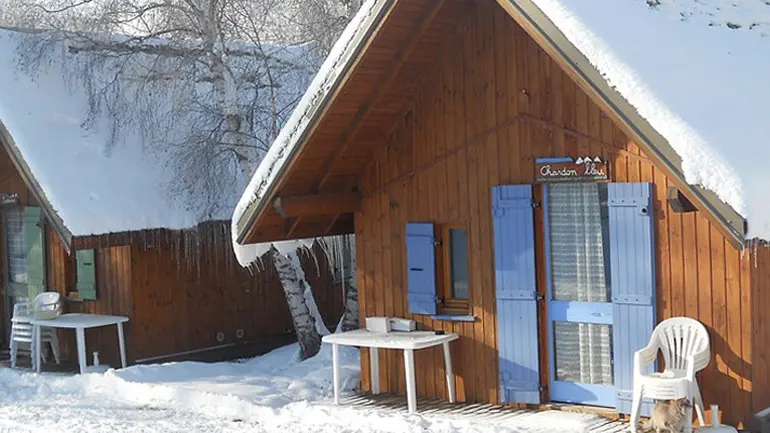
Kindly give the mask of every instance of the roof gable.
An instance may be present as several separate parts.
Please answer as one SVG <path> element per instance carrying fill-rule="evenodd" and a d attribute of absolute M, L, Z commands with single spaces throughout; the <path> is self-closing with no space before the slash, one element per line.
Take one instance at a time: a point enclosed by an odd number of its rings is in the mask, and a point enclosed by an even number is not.
<path fill-rule="evenodd" d="M 222 198 L 223 206 L 206 214 L 170 192 L 169 187 L 174 180 L 169 165 L 172 157 L 170 153 L 147 148 L 139 128 L 124 128 L 120 142 L 112 144 L 110 117 L 106 112 L 98 113 L 96 118 L 88 119 L 88 93 L 83 83 L 66 77 L 68 62 L 78 62 L 77 54 L 69 53 L 67 43 L 61 42 L 54 47 L 50 63 L 42 65 L 35 74 L 28 74 L 17 68 L 17 47 L 35 35 L 0 29 L 0 58 L 8 59 L 0 64 L 0 120 L 3 126 L 2 143 L 12 156 L 17 167 L 67 245 L 76 237 L 157 229 L 188 229 L 207 221 L 228 220 L 246 180 L 237 167 L 232 166 L 232 173 L 225 173 L 231 188 L 227 197 Z M 282 76 L 277 98 L 294 102 L 306 86 L 311 70 L 297 67 L 297 73 Z M 293 55 L 304 55 L 303 49 L 287 49 L 287 61 Z M 146 60 L 139 55 L 131 58 L 127 68 Z M 170 104 L 163 94 L 153 95 L 158 104 Z M 182 122 L 171 126 L 182 132 L 187 125 Z M 134 84 L 126 80 L 120 84 L 123 89 Z M 173 141 L 176 130 L 172 130 L 170 136 Z"/>
<path fill-rule="evenodd" d="M 721 191 L 711 184 L 712 189 L 701 187 L 688 170 L 687 160 L 668 141 L 629 101 L 607 82 L 598 69 L 586 57 L 537 6 L 533 0 L 499 0 L 498 2 L 580 85 L 592 98 L 613 115 L 614 120 L 624 127 L 627 132 L 679 188 L 685 190 L 699 208 L 706 211 L 707 216 L 726 232 L 735 245 L 742 243 L 745 232 L 745 221 L 734 202 L 728 204 L 716 194 Z M 236 251 L 245 251 L 242 245 L 255 221 L 272 211 L 270 203 L 279 184 L 285 180 L 301 148 L 306 145 L 308 134 L 324 120 L 323 116 L 310 101 L 331 101 L 333 95 L 348 90 L 343 80 L 333 81 L 330 77 L 339 77 L 339 71 L 354 64 L 366 55 L 367 40 L 360 40 L 360 51 L 353 50 L 345 51 L 338 49 L 335 57 L 328 58 L 326 65 L 315 79 L 316 86 L 311 86 L 294 115 L 297 120 L 290 131 L 284 131 L 271 149 L 272 157 L 270 166 L 263 164 L 244 193 L 233 217 L 233 238 Z M 384 17 L 366 22 L 362 16 L 376 16 L 375 11 L 393 7 L 389 2 L 370 2 L 365 4 L 359 17 L 348 28 L 336 48 L 349 44 L 351 40 L 381 27 Z M 715 171 L 726 173 L 725 163 Z M 621 0 L 627 3 L 636 0 Z M 384 32 L 393 31 L 385 27 Z M 248 253 L 243 260 L 248 261 Z"/>
<path fill-rule="evenodd" d="M 519 12 L 535 29 L 550 38 L 556 48 L 575 51 L 563 54 L 608 101 L 657 155 L 660 162 L 669 166 L 675 178 L 689 186 L 698 200 L 730 230 L 734 240 L 742 241 L 744 237 L 770 239 L 770 206 L 764 198 L 763 186 L 770 182 L 770 174 L 762 167 L 770 155 L 770 147 L 763 145 L 770 130 L 763 116 L 770 96 L 770 87 L 762 85 L 770 73 L 770 57 L 756 54 L 770 49 L 770 9 L 765 2 L 750 0 L 722 8 L 710 3 L 660 1 L 657 7 L 649 7 L 650 2 L 627 0 L 612 2 L 564 0 L 538 0 L 511 2 L 501 1 Z"/>

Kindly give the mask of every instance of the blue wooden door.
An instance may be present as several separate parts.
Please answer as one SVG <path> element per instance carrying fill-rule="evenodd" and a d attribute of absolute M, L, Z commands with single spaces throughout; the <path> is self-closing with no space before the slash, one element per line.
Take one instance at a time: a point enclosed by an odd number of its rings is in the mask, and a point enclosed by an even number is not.
<path fill-rule="evenodd" d="M 501 402 L 540 403 L 539 354 L 535 260 L 534 232 L 531 185 L 506 185 L 493 187 L 493 220 L 498 332 L 499 370 Z"/>
<path fill-rule="evenodd" d="M 611 407 L 616 403 L 613 368 L 613 309 L 610 280 L 609 229 L 609 213 L 607 203 L 607 184 L 591 183 L 566 183 L 546 185 L 543 204 L 545 228 L 545 242 L 548 295 L 548 327 L 550 374 L 550 397 L 552 401 Z"/>

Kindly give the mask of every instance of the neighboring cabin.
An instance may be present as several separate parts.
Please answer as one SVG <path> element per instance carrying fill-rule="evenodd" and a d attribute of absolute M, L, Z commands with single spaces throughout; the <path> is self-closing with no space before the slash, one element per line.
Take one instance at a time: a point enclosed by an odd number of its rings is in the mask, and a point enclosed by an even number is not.
<path fill-rule="evenodd" d="M 344 34 L 258 170 L 233 216 L 234 247 L 241 263 L 249 262 L 247 244 L 354 232 L 361 317 L 385 315 L 414 318 L 421 328 L 454 331 L 462 337 L 451 346 L 459 401 L 532 404 L 566 402 L 630 413 L 633 352 L 645 345 L 655 324 L 667 317 L 685 315 L 698 319 L 710 330 L 712 361 L 698 376 L 706 405 L 719 404 L 725 423 L 748 426 L 753 413 L 770 405 L 768 352 L 770 337 L 763 314 L 768 307 L 769 253 L 758 241 L 746 241 L 746 218 L 716 196 L 720 180 L 705 179 L 711 189 L 690 185 L 684 170 L 700 169 L 697 160 L 684 167 L 681 141 L 668 143 L 609 83 L 536 4 L 558 1 L 368 1 Z M 437 350 L 416 353 L 418 396 L 446 398 L 442 354 Z M 380 359 L 381 391 L 404 393 L 403 358 L 388 350 Z M 361 351 L 363 389 L 370 390 L 368 351 Z M 281 211 L 285 202 L 309 204 L 291 215 Z M 714 112 L 705 98 L 696 115 L 701 121 Z M 647 63 L 659 79 L 681 75 Z M 635 17 L 604 17 L 622 29 Z M 732 126 L 737 134 L 756 126 L 745 120 Z M 738 148 L 755 145 L 738 139 L 718 145 Z M 713 83 L 708 92 L 730 93 Z M 640 0 L 641 13 L 653 14 Z"/>
<path fill-rule="evenodd" d="M 65 83 L 63 62 L 76 61 L 66 55 L 55 59 L 34 76 L 16 69 L 16 46 L 31 35 L 6 30 L 0 31 L 0 172 L 0 274 L 2 278 L 0 302 L 0 348 L 6 348 L 13 302 L 50 289 L 64 295 L 64 312 L 86 312 L 129 316 L 126 326 L 127 357 L 130 363 L 181 355 L 182 360 L 193 352 L 251 342 L 269 348 L 292 339 L 293 326 L 280 281 L 268 262 L 250 271 L 238 266 L 230 246 L 229 217 L 243 183 L 233 185 L 228 207 L 215 215 L 201 217 L 168 193 L 167 161 L 157 155 L 144 154 L 136 135 L 108 150 L 106 122 L 97 121 L 93 130 L 82 128 L 87 94 L 78 83 Z M 303 267 L 327 326 L 335 327 L 342 313 L 342 291 L 318 245 L 315 251 L 318 261 L 306 254 L 302 257 Z M 88 361 L 96 350 L 102 362 L 116 365 L 118 349 L 114 328 L 86 330 Z M 60 331 L 65 359 L 75 360 L 74 332 Z M 293 86 L 284 86 L 283 91 L 292 92 Z"/>

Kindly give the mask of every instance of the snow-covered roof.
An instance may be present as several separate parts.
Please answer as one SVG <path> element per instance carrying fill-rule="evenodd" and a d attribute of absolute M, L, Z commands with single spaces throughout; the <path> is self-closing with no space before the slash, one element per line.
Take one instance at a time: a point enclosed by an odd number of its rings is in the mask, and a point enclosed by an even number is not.
<path fill-rule="evenodd" d="M 240 244 L 237 239 L 240 232 L 238 224 L 252 205 L 264 197 L 268 188 L 275 180 L 284 168 L 287 161 L 306 132 L 307 128 L 315 121 L 332 90 L 338 86 L 345 70 L 350 66 L 350 62 L 366 40 L 365 36 L 379 17 L 387 2 L 383 0 L 366 0 L 340 36 L 283 128 L 263 159 L 242 195 L 236 206 L 231 219 L 231 230 L 232 242 L 236 257 L 242 266 L 246 266 L 261 257 L 274 245 L 282 252 L 292 250 L 299 246 L 312 245 L 313 239 L 293 240 L 270 243 L 252 244 Z"/>
<path fill-rule="evenodd" d="M 604 77 L 609 84 L 664 138 L 682 160 L 681 167 L 687 182 L 712 191 L 748 221 L 748 238 L 770 239 L 770 205 L 765 188 L 770 184 L 770 172 L 765 167 L 770 159 L 770 124 L 768 117 L 770 98 L 770 6 L 765 0 L 743 0 L 739 2 L 723 0 L 697 1 L 655 0 L 531 0 Z"/>
<path fill-rule="evenodd" d="M 770 200 L 765 199 L 764 186 L 770 184 L 770 171 L 763 168 L 770 159 L 770 123 L 766 119 L 766 108 L 770 100 L 770 85 L 765 84 L 770 74 L 770 6 L 763 0 L 744 0 L 737 2 L 714 0 L 703 2 L 667 0 L 509 0 L 514 13 L 525 14 L 524 3 L 538 10 L 571 44 L 624 100 L 658 133 L 681 161 L 670 161 L 671 165 L 696 192 L 702 187 L 727 205 L 723 207 L 749 220 L 747 236 L 770 240 Z M 240 262 L 246 264 L 270 245 L 242 245 L 237 241 L 248 229 L 246 225 L 292 157 L 325 100 L 339 83 L 340 73 L 352 63 L 366 33 L 379 23 L 378 16 L 384 6 L 382 1 L 368 0 L 350 23 L 250 182 L 238 204 L 232 218 L 233 245 Z M 736 223 L 721 215 L 726 225 L 732 224 L 736 236 L 744 235 Z M 709 202 L 708 211 L 716 213 L 721 209 Z"/>
<path fill-rule="evenodd" d="M 189 206 L 169 192 L 169 182 L 173 181 L 167 156 L 160 152 L 147 152 L 138 129 L 128 130 L 121 143 L 110 146 L 110 120 L 107 112 L 85 127 L 88 110 L 88 93 L 81 82 L 66 78 L 66 63 L 78 61 L 77 55 L 69 53 L 65 42 L 56 46 L 50 60 L 34 74 L 23 73 L 17 66 L 17 48 L 32 34 L 0 29 L 0 129 L 5 128 L 12 141 L 11 146 L 22 159 L 47 202 L 72 236 L 81 236 L 154 229 L 187 229 L 206 221 L 228 220 L 247 179 L 240 175 L 240 182 L 232 185 L 231 194 L 222 201 L 230 204 L 212 214 L 203 214 L 200 210 Z M 312 73 L 312 69 L 300 72 L 306 76 L 293 86 L 284 84 L 278 91 L 292 93 L 288 97 L 296 100 L 302 93 Z M 158 103 L 162 103 L 166 95 L 158 94 Z M 175 125 L 183 131 L 187 125 Z"/>

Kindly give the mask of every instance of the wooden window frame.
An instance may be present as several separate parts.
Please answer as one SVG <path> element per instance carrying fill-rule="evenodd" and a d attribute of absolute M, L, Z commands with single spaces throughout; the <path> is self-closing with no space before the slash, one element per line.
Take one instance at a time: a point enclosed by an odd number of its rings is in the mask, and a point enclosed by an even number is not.
<path fill-rule="evenodd" d="M 436 240 L 436 249 L 435 253 L 436 263 L 436 282 L 437 288 L 436 293 L 439 300 L 438 311 L 441 314 L 464 315 L 470 314 L 470 301 L 471 297 L 470 282 L 470 263 L 468 263 L 469 282 L 468 299 L 456 299 L 452 298 L 451 287 L 451 268 L 450 229 L 460 229 L 465 230 L 467 240 L 468 231 L 465 224 L 457 223 L 440 223 L 434 225 L 434 233 Z M 466 257 L 470 258 L 470 246 L 468 242 Z"/>

